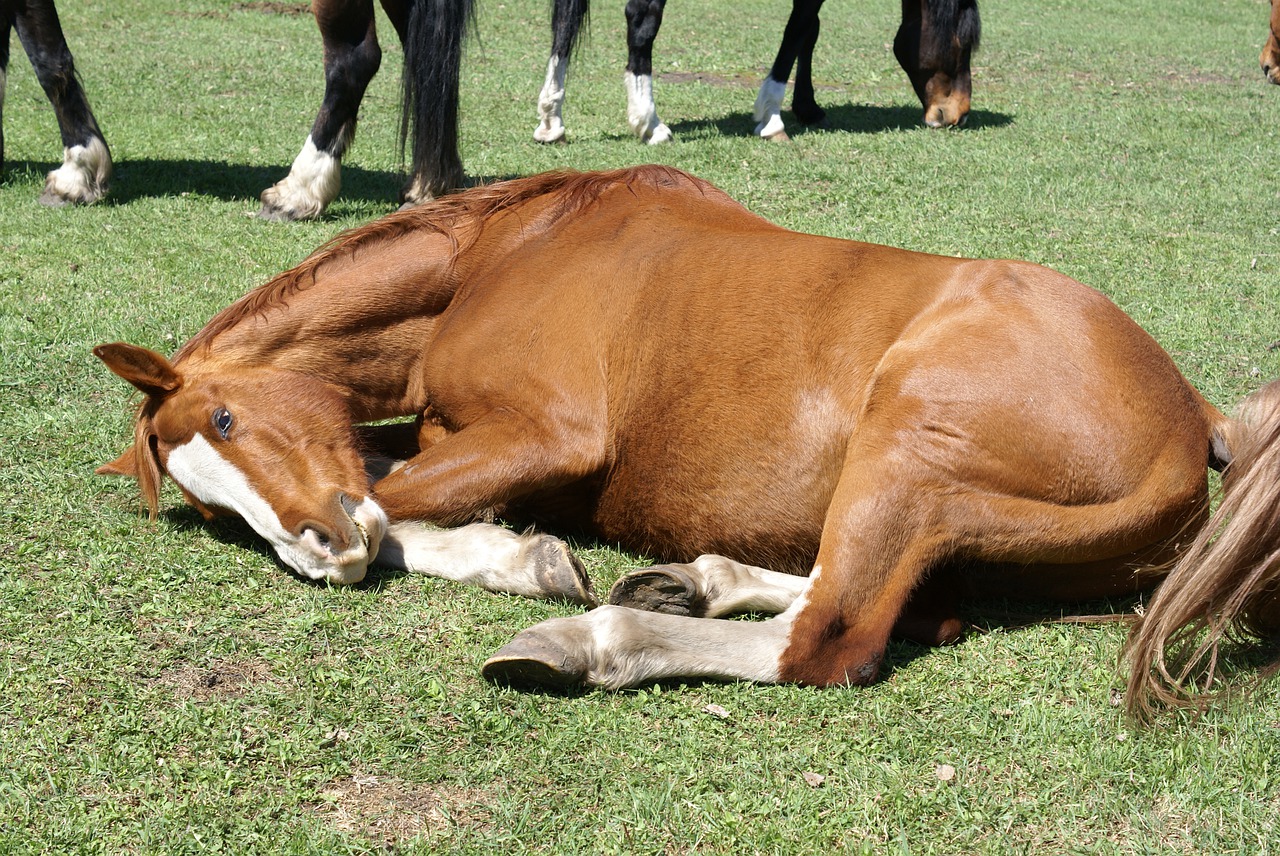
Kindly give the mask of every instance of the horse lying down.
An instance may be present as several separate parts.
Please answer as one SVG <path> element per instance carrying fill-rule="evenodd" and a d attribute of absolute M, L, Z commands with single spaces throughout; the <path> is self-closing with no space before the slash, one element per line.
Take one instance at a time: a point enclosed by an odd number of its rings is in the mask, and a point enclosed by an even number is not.
<path fill-rule="evenodd" d="M 934 645 L 957 639 L 961 596 L 1023 596 L 1075 601 L 1159 588 L 1130 644 L 1132 709 L 1187 697 L 1166 665 L 1166 645 L 1202 656 L 1230 628 L 1265 637 L 1277 634 L 1280 383 L 1262 388 L 1232 421 L 1204 400 L 1154 340 L 1097 291 L 1030 262 L 963 260 L 786 231 L 752 214 L 710 184 L 671 168 L 652 166 L 597 173 L 552 173 L 481 187 L 352 230 L 219 313 L 172 358 L 122 342 L 94 349 L 111 370 L 144 393 L 130 449 L 98 472 L 135 477 L 154 515 L 163 474 L 204 514 L 238 513 L 301 575 L 340 584 L 359 582 L 371 561 L 507 592 L 596 603 L 584 570 L 559 539 L 472 522 L 489 513 L 584 533 L 672 563 L 624 575 L 600 608 L 527 628 L 483 666 L 488 678 L 519 683 L 624 687 L 678 676 L 842 686 L 874 682 L 890 634 Z M 1226 468 L 1224 510 L 1208 521 L 1207 467 Z M 363 457 L 378 451 L 408 458 L 388 475 L 370 478 Z M 741 610 L 775 614 L 762 621 L 713 620 Z M 353 426 L 412 414 L 417 423 L 379 428 Z"/>

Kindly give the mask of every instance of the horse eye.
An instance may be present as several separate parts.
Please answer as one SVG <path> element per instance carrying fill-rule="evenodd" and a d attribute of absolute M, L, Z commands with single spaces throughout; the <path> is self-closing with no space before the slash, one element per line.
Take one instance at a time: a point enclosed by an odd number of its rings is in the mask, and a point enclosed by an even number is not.
<path fill-rule="evenodd" d="M 230 430 L 233 423 L 233 418 L 230 412 L 224 408 L 217 408 L 212 415 L 212 422 L 222 439 L 228 439 Z"/>

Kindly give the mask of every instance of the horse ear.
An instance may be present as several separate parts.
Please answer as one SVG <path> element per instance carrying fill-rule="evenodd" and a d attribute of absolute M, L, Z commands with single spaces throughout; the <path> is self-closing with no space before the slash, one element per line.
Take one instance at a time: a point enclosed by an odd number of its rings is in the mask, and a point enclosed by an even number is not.
<path fill-rule="evenodd" d="M 102 465 L 95 470 L 96 474 L 101 475 L 124 476 L 134 478 L 138 478 L 138 470 L 134 447 L 130 446 L 124 453 L 114 460 Z"/>
<path fill-rule="evenodd" d="M 92 352 L 106 364 L 109 369 L 148 396 L 163 397 L 178 389 L 182 383 L 181 376 L 167 358 L 157 352 L 130 344 L 118 342 L 96 346 Z"/>

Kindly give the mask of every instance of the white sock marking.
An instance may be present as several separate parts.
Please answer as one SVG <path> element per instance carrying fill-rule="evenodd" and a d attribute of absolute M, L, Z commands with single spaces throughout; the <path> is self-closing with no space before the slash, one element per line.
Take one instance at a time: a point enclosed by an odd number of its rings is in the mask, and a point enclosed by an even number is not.
<path fill-rule="evenodd" d="M 627 71 L 624 75 L 624 85 L 628 101 L 627 113 L 629 126 L 638 138 L 651 144 L 657 144 L 670 141 L 673 137 L 672 132 L 658 117 L 654 100 L 652 77 L 648 75 L 636 75 Z"/>
<path fill-rule="evenodd" d="M 567 62 L 562 65 L 557 57 L 553 56 L 549 59 L 545 81 L 538 100 L 539 125 L 534 134 L 535 140 L 545 143 L 557 142 L 565 137 L 565 131 L 562 120 L 562 107 L 566 96 L 565 87 L 567 68 Z"/>
<path fill-rule="evenodd" d="M 780 114 L 782 105 L 786 92 L 786 83 L 775 81 L 767 75 L 762 83 L 754 106 L 753 115 L 757 122 L 755 135 L 768 139 L 786 130 Z"/>
<path fill-rule="evenodd" d="M 309 135 L 304 146 L 293 162 L 289 174 L 282 180 L 262 193 L 263 210 L 269 209 L 292 219 L 306 219 L 319 217 L 338 194 L 341 184 L 340 160 L 329 154 L 319 151 Z"/>
<path fill-rule="evenodd" d="M 108 150 L 101 140 L 95 137 L 86 145 L 65 148 L 63 165 L 48 173 L 41 200 L 47 204 L 60 205 L 69 203 L 78 204 L 91 204 L 101 198 L 106 192 L 111 174 L 112 166 Z"/>

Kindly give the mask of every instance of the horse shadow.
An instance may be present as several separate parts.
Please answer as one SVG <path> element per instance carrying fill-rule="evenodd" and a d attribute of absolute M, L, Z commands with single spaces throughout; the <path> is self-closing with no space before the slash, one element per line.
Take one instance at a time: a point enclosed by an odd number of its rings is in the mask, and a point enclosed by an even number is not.
<path fill-rule="evenodd" d="M 289 164 L 242 164 L 209 160 L 141 158 L 114 162 L 111 192 L 98 204 L 122 206 L 143 199 L 199 195 L 230 202 L 241 201 L 256 202 L 262 191 L 284 178 L 289 173 Z M 400 172 L 374 170 L 343 164 L 341 199 L 394 204 L 406 177 Z M 60 165 L 52 162 L 28 161 L 8 161 L 5 172 L 14 175 L 26 172 L 41 176 Z"/>
<path fill-rule="evenodd" d="M 917 106 L 892 106 L 847 103 L 825 107 L 826 117 L 822 122 L 812 125 L 801 124 L 790 111 L 784 111 L 789 136 L 795 137 L 815 133 L 847 133 L 872 134 L 924 128 L 921 108 Z M 752 136 L 757 123 L 750 112 L 735 112 L 717 119 L 695 119 L 668 123 L 674 134 L 691 135 Z M 965 125 L 960 130 L 1009 126 L 1015 121 L 1013 115 L 987 110 L 972 110 Z"/>
<path fill-rule="evenodd" d="M 1016 633 L 1058 623 L 1132 626 L 1144 597 L 1137 595 L 1067 605 L 1050 601 L 965 600 L 959 605 L 965 632 L 955 644 L 961 646 L 974 639 L 993 633 Z M 165 521 L 181 532 L 200 531 L 228 546 L 253 554 L 299 582 L 321 588 L 328 584 L 305 577 L 281 561 L 265 541 L 241 518 L 228 516 L 206 520 L 191 506 L 179 506 L 162 511 Z M 893 637 L 886 646 L 877 681 L 885 681 L 936 651 L 932 646 Z M 1274 646 L 1261 651 L 1255 646 L 1240 645 L 1223 648 L 1221 669 L 1243 673 L 1255 672 L 1274 660 Z M 363 580 L 351 587 L 375 595 L 398 579 L 413 575 L 410 571 L 381 565 L 374 561 Z M 578 557 L 595 550 L 616 550 L 616 546 L 586 534 L 552 528 L 555 535 L 563 538 Z M 723 683 L 713 678 L 682 677 L 652 682 L 637 690 L 656 686 L 664 690 L 699 687 Z M 580 697 L 596 691 L 589 687 L 519 687 L 523 692 L 554 697 Z M 614 581 L 613 576 L 593 578 L 602 602 L 606 601 L 608 588 Z M 635 570 L 657 563 L 637 556 Z M 769 616 L 748 614 L 731 620 L 763 620 Z"/>

